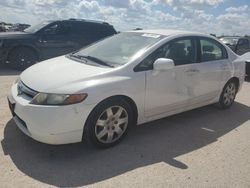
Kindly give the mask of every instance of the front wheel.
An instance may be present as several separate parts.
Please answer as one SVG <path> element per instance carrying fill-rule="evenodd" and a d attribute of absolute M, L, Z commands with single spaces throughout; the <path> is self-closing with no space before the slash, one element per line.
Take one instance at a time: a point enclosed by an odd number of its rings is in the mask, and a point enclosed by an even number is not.
<path fill-rule="evenodd" d="M 90 115 L 86 123 L 84 133 L 84 138 L 89 142 L 99 147 L 105 148 L 113 146 L 121 141 L 126 134 L 131 123 L 133 118 L 132 119 L 133 114 L 130 106 L 125 100 L 121 99 L 111 99 L 103 102 L 98 105 L 93 111 Z"/>
<path fill-rule="evenodd" d="M 230 107 L 231 107 L 234 102 L 237 92 L 237 84 L 233 81 L 229 81 L 224 87 L 220 97 L 219 104 L 220 107 L 224 109 L 226 109 Z"/>

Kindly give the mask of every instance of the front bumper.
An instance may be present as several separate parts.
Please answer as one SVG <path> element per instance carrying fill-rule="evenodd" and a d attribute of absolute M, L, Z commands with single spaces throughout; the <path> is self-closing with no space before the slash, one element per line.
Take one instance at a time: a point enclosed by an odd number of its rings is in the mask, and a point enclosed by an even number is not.
<path fill-rule="evenodd" d="M 94 105 L 85 105 L 82 103 L 72 105 L 60 106 L 54 106 L 34 105 L 30 104 L 31 98 L 25 95 L 17 95 L 17 84 L 13 84 L 11 91 L 11 94 L 8 98 L 12 112 L 14 121 L 21 131 L 30 137 L 38 141 L 49 144 L 65 144 L 79 142 L 83 139 L 82 138 L 83 130 L 85 122 Z"/>

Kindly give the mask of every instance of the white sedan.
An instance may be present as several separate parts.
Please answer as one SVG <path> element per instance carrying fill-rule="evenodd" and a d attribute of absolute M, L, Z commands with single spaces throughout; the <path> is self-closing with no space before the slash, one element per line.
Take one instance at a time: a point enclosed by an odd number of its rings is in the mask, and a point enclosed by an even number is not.
<path fill-rule="evenodd" d="M 121 33 L 93 44 L 77 52 L 68 55 L 50 59 L 32 66 L 23 72 L 20 77 L 12 86 L 11 94 L 8 98 L 13 117 L 18 127 L 27 135 L 41 142 L 51 144 L 63 144 L 79 142 L 84 140 L 101 147 L 110 147 L 119 142 L 126 134 L 131 126 L 140 124 L 203 106 L 216 103 L 224 109 L 229 108 L 233 103 L 236 95 L 243 83 L 245 74 L 245 62 L 230 49 L 212 36 L 198 33 L 170 30 L 141 30 Z"/>

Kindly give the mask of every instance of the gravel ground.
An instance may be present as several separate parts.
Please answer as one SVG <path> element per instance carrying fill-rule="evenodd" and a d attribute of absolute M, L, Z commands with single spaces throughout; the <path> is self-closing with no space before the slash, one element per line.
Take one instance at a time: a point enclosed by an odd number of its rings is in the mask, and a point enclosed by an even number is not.
<path fill-rule="evenodd" d="M 18 72 L 5 70 L 0 70 L 0 137 L 1 141 L 0 148 L 0 187 L 74 187 L 79 186 L 102 187 L 190 187 L 246 187 L 250 188 L 250 82 L 246 82 L 237 97 L 236 102 L 231 109 L 223 111 L 211 106 L 201 108 L 163 119 L 134 128 L 122 143 L 115 147 L 105 150 L 100 150 L 88 147 L 84 143 L 57 146 L 53 146 L 39 143 L 29 138 L 20 132 L 11 118 L 7 105 L 6 97 L 10 90 L 11 85 L 17 77 Z"/>

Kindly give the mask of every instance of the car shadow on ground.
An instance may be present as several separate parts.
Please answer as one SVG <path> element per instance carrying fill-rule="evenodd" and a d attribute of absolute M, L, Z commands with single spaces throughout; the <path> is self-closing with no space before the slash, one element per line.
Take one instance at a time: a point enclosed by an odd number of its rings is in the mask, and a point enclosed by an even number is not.
<path fill-rule="evenodd" d="M 166 118 L 139 126 L 134 127 L 124 140 L 118 145 L 109 149 L 97 149 L 90 147 L 83 143 L 57 146 L 46 145 L 35 141 L 29 138 L 20 132 L 12 119 L 7 124 L 4 131 L 4 138 L 1 143 L 5 155 L 9 155 L 19 170 L 30 177 L 45 183 L 61 187 L 71 187 L 87 185 L 114 177 L 135 169 L 160 162 L 164 162 L 176 168 L 185 170 L 189 168 L 189 164 L 185 164 L 175 159 L 176 157 L 196 150 L 217 141 L 217 139 L 238 127 L 250 119 L 250 107 L 244 105 L 240 103 L 235 103 L 229 110 L 222 110 L 218 109 L 213 106 L 208 106 Z"/>

